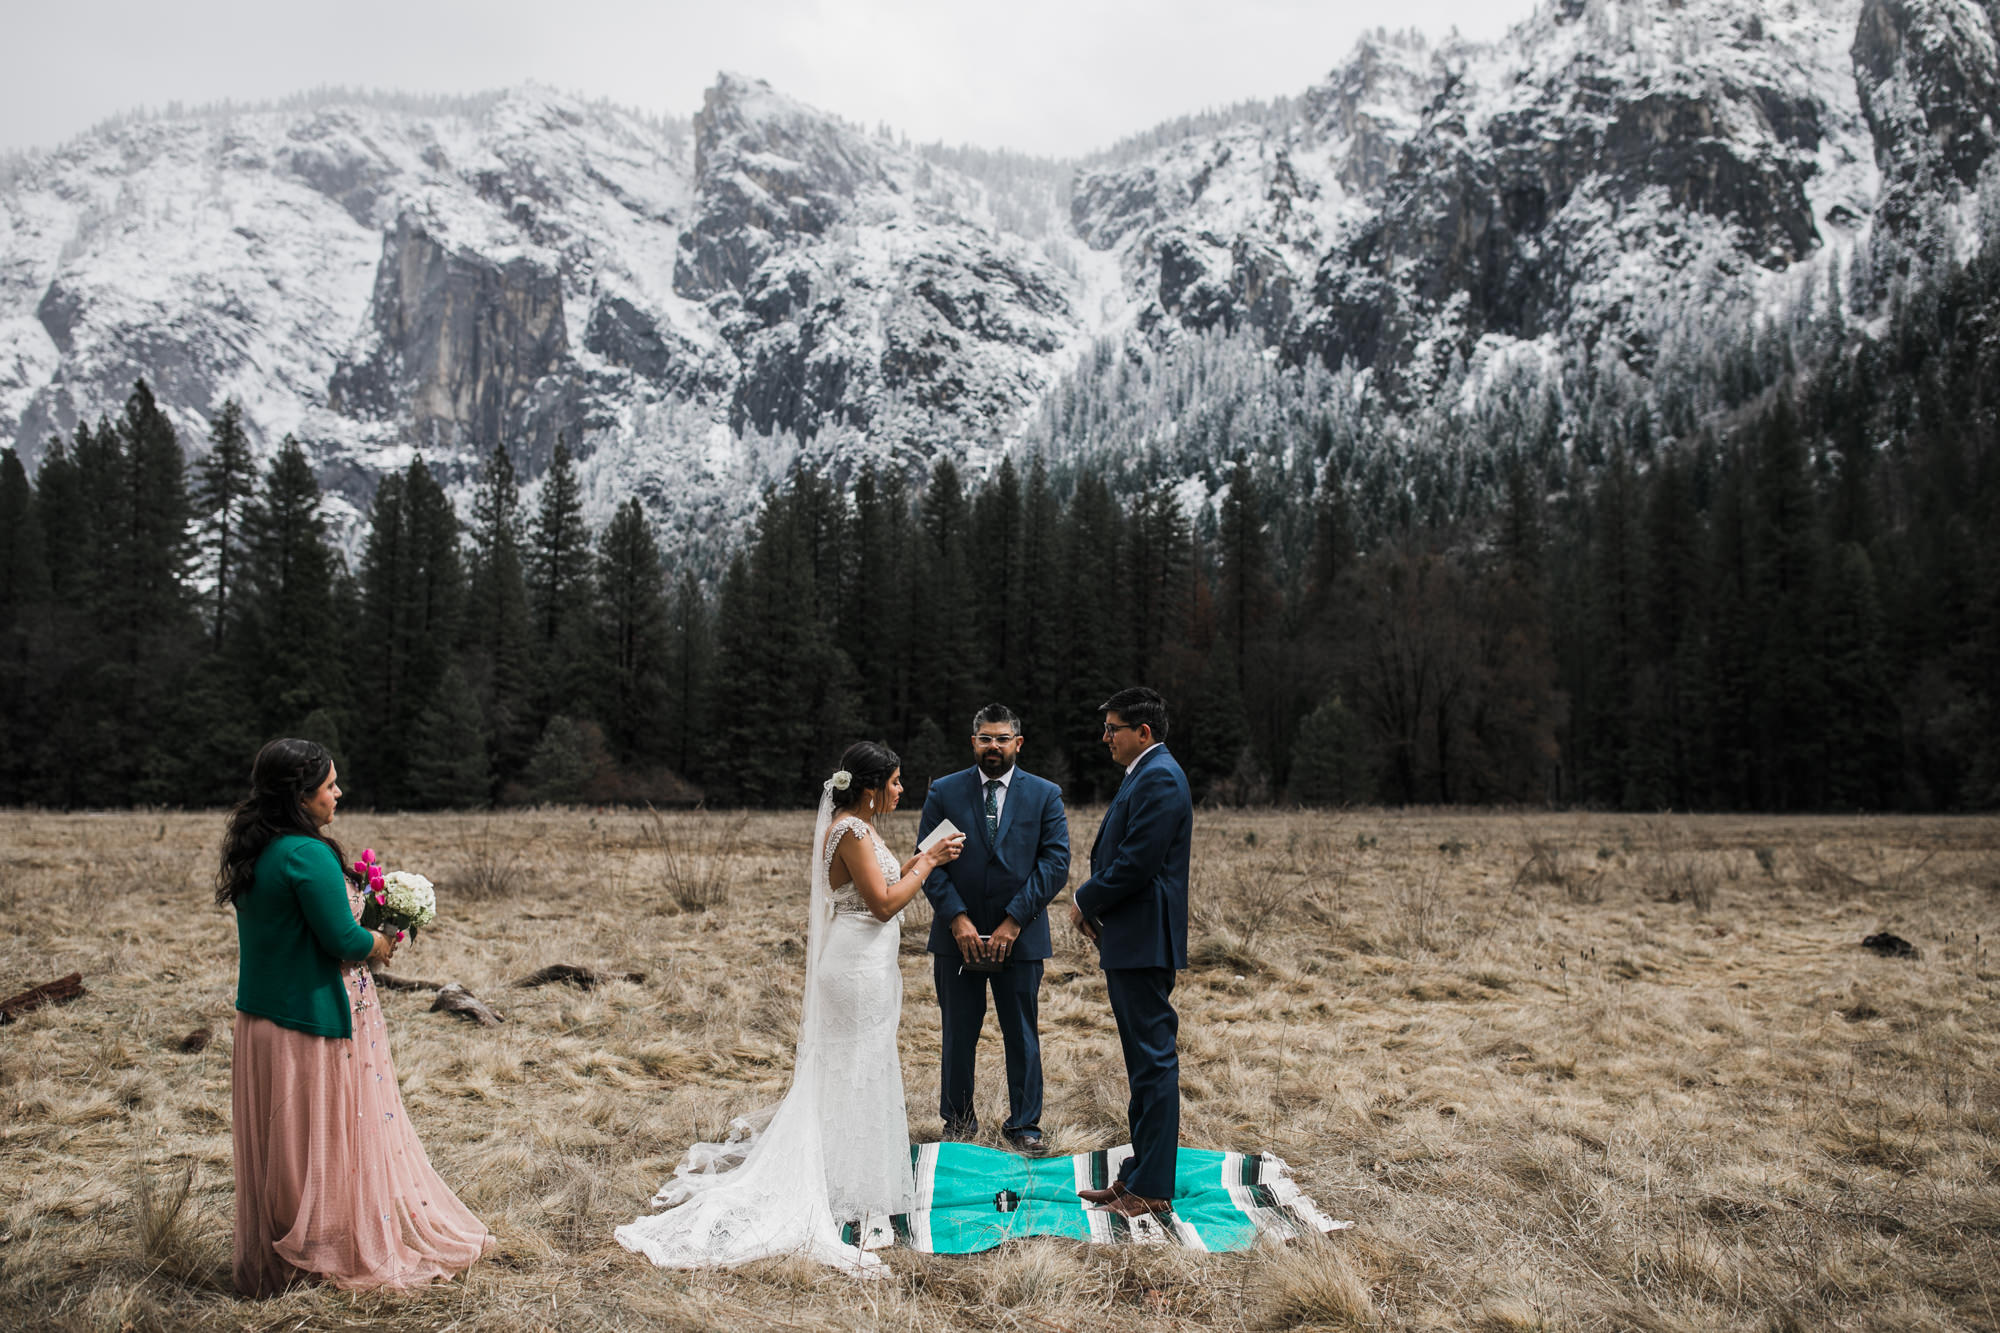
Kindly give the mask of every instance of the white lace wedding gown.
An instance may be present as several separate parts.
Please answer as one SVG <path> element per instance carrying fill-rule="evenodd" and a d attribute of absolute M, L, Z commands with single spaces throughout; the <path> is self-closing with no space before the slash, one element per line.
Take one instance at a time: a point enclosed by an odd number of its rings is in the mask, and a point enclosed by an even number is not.
<path fill-rule="evenodd" d="M 821 804 L 812 863 L 805 995 L 792 1085 L 779 1105 L 733 1121 L 727 1142 L 695 1144 L 651 1202 L 664 1210 L 616 1229 L 617 1241 L 664 1267 L 684 1268 L 733 1265 L 786 1254 L 802 1254 L 861 1276 L 883 1276 L 889 1271 L 878 1257 L 840 1239 L 843 1223 L 861 1222 L 857 1235 L 886 1234 L 886 1218 L 914 1210 L 915 1194 L 897 1039 L 903 988 L 898 961 L 899 919 L 881 923 L 868 912 L 853 884 L 831 892 L 828 873 L 840 838 L 865 838 L 891 885 L 900 877 L 896 858 L 858 817 L 830 821 L 830 785 Z"/>

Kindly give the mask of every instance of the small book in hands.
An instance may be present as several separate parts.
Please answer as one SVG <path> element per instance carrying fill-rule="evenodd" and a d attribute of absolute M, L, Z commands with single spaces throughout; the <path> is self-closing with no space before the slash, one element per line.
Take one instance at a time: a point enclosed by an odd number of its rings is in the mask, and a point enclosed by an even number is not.
<path fill-rule="evenodd" d="M 971 959 L 961 955 L 962 971 L 981 973 L 998 973 L 1004 970 L 1006 964 L 1005 960 Z M 988 935 L 979 936 L 982 945 L 990 945 L 992 938 Z"/>

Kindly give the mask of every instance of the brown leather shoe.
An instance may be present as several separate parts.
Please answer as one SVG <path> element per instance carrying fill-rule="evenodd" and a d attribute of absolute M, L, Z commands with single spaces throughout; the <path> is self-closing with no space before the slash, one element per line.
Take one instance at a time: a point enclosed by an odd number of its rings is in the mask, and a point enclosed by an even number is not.
<path fill-rule="evenodd" d="M 1106 1205 L 1106 1210 L 1130 1219 L 1151 1215 L 1170 1213 L 1172 1209 L 1171 1199 L 1140 1196 L 1121 1186 L 1119 1196 Z"/>
<path fill-rule="evenodd" d="M 1098 1207 L 1109 1205 L 1127 1193 L 1121 1181 L 1114 1180 L 1110 1186 L 1102 1189 L 1080 1189 L 1076 1191 L 1078 1197 L 1088 1205 Z"/>

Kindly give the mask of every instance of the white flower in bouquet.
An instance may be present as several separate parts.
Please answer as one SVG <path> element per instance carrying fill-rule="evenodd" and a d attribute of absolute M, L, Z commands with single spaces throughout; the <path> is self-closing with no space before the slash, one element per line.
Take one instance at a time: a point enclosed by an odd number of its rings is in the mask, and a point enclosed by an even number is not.
<path fill-rule="evenodd" d="M 436 918 L 436 899 L 433 883 L 423 876 L 409 871 L 394 871 L 383 877 L 383 892 L 387 901 L 383 904 L 384 917 L 407 929 L 413 930 L 428 926 Z"/>

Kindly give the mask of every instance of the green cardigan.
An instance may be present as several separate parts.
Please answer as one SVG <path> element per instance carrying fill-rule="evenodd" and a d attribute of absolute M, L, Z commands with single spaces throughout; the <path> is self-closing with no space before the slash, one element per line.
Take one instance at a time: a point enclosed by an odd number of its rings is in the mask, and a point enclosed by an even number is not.
<path fill-rule="evenodd" d="M 350 1003 L 340 975 L 341 962 L 365 959 L 376 943 L 375 935 L 357 924 L 350 908 L 344 876 L 334 851 L 324 841 L 299 834 L 276 837 L 258 857 L 252 890 L 235 901 L 239 949 L 239 974 L 236 1009 L 318 1036 L 352 1038 Z"/>

